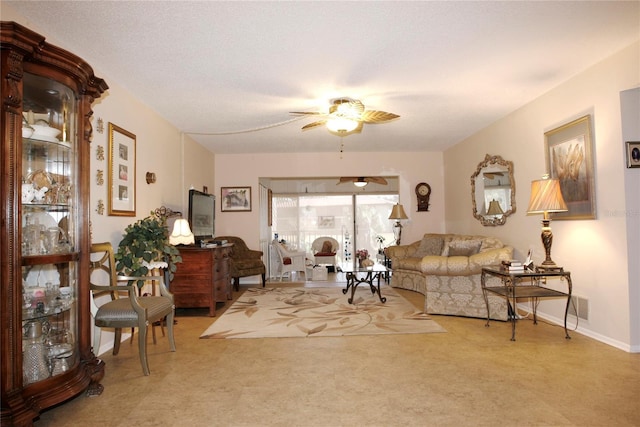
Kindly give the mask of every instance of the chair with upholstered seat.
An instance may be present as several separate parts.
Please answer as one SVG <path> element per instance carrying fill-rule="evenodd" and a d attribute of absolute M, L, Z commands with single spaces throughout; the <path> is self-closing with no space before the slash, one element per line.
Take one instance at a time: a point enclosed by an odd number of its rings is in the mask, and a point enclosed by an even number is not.
<path fill-rule="evenodd" d="M 314 255 L 314 260 L 316 265 L 330 265 L 335 266 L 337 265 L 336 256 L 339 246 L 338 241 L 331 237 L 319 237 L 312 242 L 312 251 Z"/>
<path fill-rule="evenodd" d="M 289 251 L 282 243 L 273 243 L 272 246 L 277 254 L 279 259 L 280 281 L 282 281 L 285 273 L 289 273 L 291 280 L 293 280 L 292 275 L 293 272 L 303 272 L 306 280 L 306 265 L 305 267 L 306 253 L 303 251 Z"/>
<path fill-rule="evenodd" d="M 229 243 L 233 243 L 231 250 L 229 268 L 230 266 L 230 276 L 233 280 L 233 286 L 237 292 L 239 289 L 239 279 L 242 277 L 247 277 L 256 275 L 260 275 L 262 280 L 262 286 L 265 287 L 266 277 L 266 267 L 262 260 L 263 251 L 249 249 L 246 244 L 241 238 L 234 236 L 218 236 L 214 240 L 225 240 Z"/>
<path fill-rule="evenodd" d="M 138 328 L 138 343 L 140 360 L 144 375 L 150 375 L 147 356 L 147 331 L 148 325 L 166 318 L 167 331 L 171 351 L 176 351 L 173 329 L 175 308 L 173 296 L 168 290 L 165 285 L 163 276 L 145 276 L 141 277 L 125 276 L 118 276 L 116 272 L 114 253 L 111 243 L 103 243 L 91 244 L 91 250 L 92 258 L 90 266 L 91 312 L 94 322 L 94 353 L 99 351 L 101 328 L 115 328 L 113 354 L 117 355 L 119 351 L 121 338 L 121 332 L 123 328 Z M 136 283 L 139 279 L 159 287 L 158 295 L 139 296 Z M 106 298 L 107 302 L 101 303 Z"/>

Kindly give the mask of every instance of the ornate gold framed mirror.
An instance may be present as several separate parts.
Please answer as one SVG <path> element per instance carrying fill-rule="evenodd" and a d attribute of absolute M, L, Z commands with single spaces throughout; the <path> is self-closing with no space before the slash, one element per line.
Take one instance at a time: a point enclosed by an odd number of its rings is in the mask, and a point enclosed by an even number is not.
<path fill-rule="evenodd" d="M 486 154 L 484 161 L 480 162 L 475 172 L 471 177 L 471 191 L 473 216 L 486 226 L 504 225 L 508 216 L 516 211 L 515 192 L 515 183 L 513 175 L 513 162 L 504 160 L 501 156 Z"/>

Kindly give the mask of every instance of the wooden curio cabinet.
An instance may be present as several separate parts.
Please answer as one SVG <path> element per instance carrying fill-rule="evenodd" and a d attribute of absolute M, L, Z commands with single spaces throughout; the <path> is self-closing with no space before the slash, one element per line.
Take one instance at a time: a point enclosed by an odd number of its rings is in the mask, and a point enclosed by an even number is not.
<path fill-rule="evenodd" d="M 31 425 L 40 412 L 82 393 L 99 394 L 103 388 L 99 383 L 104 375 L 104 363 L 95 357 L 91 348 L 91 321 L 89 299 L 89 172 L 92 104 L 108 87 L 103 80 L 94 76 L 92 68 L 77 56 L 47 43 L 43 37 L 16 23 L 1 22 L 0 54 L 2 110 L 0 120 L 1 142 L 0 161 L 2 166 L 0 190 L 3 203 L 0 232 L 0 317 L 1 343 L 0 354 L 1 410 L 0 425 Z"/>

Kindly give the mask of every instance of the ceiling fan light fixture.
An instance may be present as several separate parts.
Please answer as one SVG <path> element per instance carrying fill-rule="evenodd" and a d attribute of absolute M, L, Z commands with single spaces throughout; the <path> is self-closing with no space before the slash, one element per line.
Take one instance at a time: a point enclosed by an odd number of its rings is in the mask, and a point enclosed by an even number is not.
<path fill-rule="evenodd" d="M 359 179 L 353 182 L 356 187 L 360 187 L 360 188 L 364 187 L 369 183 L 364 179 L 366 178 L 357 178 Z"/>
<path fill-rule="evenodd" d="M 334 117 L 336 118 L 331 118 L 327 120 L 326 125 L 329 130 L 333 132 L 340 133 L 346 133 L 350 132 L 354 130 L 358 127 L 358 121 L 342 117 Z"/>

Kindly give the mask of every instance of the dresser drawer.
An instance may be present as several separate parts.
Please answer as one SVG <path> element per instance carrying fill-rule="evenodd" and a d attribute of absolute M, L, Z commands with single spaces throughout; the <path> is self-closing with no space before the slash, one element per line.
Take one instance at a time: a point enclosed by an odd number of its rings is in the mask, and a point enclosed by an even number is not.
<path fill-rule="evenodd" d="M 176 308 L 186 308 L 209 307 L 209 316 L 215 316 L 216 302 L 224 302 L 231 297 L 231 288 L 229 274 L 228 256 L 230 245 L 222 247 L 202 248 L 193 246 L 179 247 L 182 262 L 175 264 L 177 268 L 170 289 L 174 296 Z"/>

